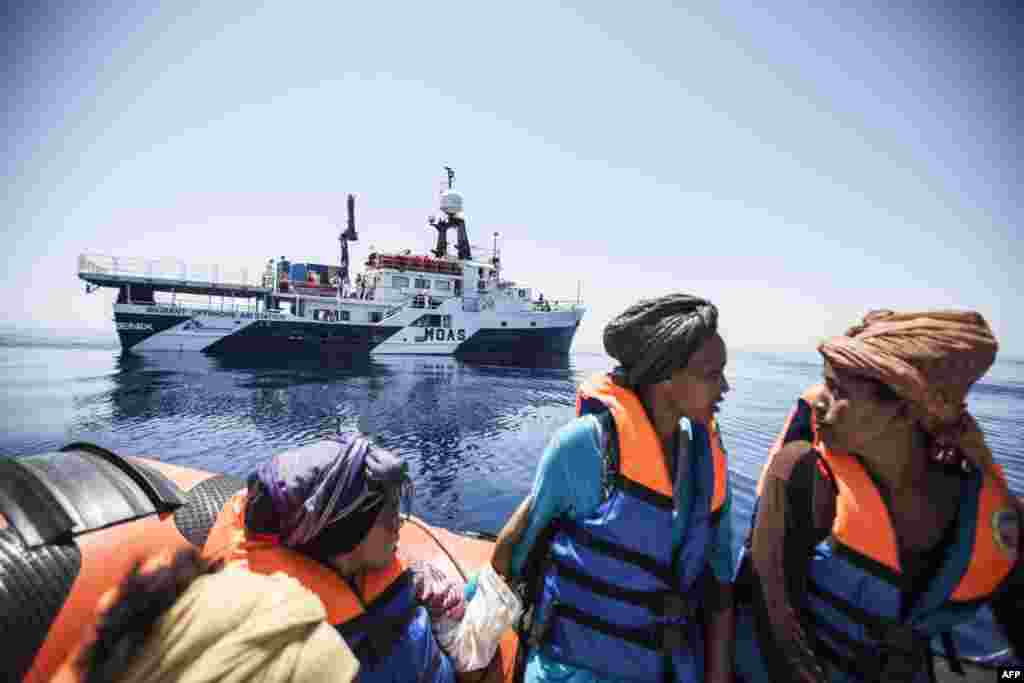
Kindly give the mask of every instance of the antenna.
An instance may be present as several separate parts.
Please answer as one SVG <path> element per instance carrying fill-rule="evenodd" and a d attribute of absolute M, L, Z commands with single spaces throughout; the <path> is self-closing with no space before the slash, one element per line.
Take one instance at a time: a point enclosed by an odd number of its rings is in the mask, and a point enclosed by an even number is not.
<path fill-rule="evenodd" d="M 448 189 L 452 189 L 453 182 L 455 178 L 455 174 L 454 169 L 448 166 L 444 166 L 447 173 L 448 183 Z"/>

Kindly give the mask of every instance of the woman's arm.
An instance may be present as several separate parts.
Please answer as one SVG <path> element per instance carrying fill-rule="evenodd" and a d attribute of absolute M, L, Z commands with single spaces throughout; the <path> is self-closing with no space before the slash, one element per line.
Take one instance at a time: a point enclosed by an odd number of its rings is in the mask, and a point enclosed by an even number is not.
<path fill-rule="evenodd" d="M 505 575 L 513 579 L 520 579 L 525 563 L 535 543 L 552 521 L 563 515 L 587 515 L 600 504 L 601 488 L 601 435 L 597 421 L 592 415 L 573 420 L 555 433 L 541 457 L 528 503 L 522 502 L 500 534 L 494 553 L 498 558 L 507 558 L 508 569 Z M 525 528 L 516 542 L 507 532 L 511 524 L 524 524 Z M 525 504 L 527 509 L 525 520 L 517 517 Z"/>
<path fill-rule="evenodd" d="M 555 433 L 542 456 L 531 494 L 521 502 L 501 531 L 492 553 L 491 561 L 473 580 L 467 593 L 472 597 L 467 601 L 464 591 L 459 591 L 460 608 L 446 601 L 452 595 L 447 589 L 435 588 L 436 594 L 447 596 L 442 602 L 433 601 L 442 609 L 432 612 L 434 631 L 440 645 L 454 660 L 458 672 L 474 671 L 487 666 L 497 649 L 502 633 L 518 619 L 522 609 L 521 602 L 504 577 L 515 577 L 535 541 L 552 520 L 561 515 L 580 510 L 585 514 L 598 504 L 600 492 L 600 458 L 593 456 L 598 438 L 595 434 L 596 421 L 591 418 L 576 419 Z M 430 600 L 428 591 L 422 595 L 429 606 Z"/>
<path fill-rule="evenodd" d="M 498 535 L 492 554 L 491 565 L 496 573 L 507 580 L 511 573 L 512 550 L 520 541 L 530 522 L 530 509 L 532 505 L 533 496 L 527 496 L 512 514 Z"/>
<path fill-rule="evenodd" d="M 721 583 L 709 572 L 704 595 L 704 607 L 706 612 L 705 637 L 705 679 L 710 683 L 731 683 L 733 676 L 735 629 L 735 612 L 733 602 L 732 583 Z"/>
<path fill-rule="evenodd" d="M 799 615 L 800 596 L 806 595 L 807 571 L 818 529 L 829 528 L 834 511 L 834 496 L 817 470 L 817 457 L 808 442 L 794 441 L 783 447 L 773 459 L 765 476 L 752 538 L 751 558 L 755 573 L 754 608 L 759 644 L 772 680 L 792 680 L 804 683 L 821 683 L 828 680 L 814 653 L 809 637 Z"/>

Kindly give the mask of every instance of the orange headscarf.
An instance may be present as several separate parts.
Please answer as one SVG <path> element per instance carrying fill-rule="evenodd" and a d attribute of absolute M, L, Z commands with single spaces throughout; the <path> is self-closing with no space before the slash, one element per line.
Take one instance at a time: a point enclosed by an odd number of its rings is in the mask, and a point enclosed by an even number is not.
<path fill-rule="evenodd" d="M 984 470 L 992 470 L 992 455 L 976 422 L 966 408 L 966 396 L 971 386 L 986 373 L 995 360 L 998 344 L 986 321 L 977 312 L 931 311 L 898 314 L 887 310 L 870 311 L 860 324 L 849 329 L 845 336 L 832 338 L 818 346 L 818 351 L 834 367 L 880 381 L 908 402 L 919 424 L 933 439 L 933 458 L 946 463 L 961 456 Z"/>

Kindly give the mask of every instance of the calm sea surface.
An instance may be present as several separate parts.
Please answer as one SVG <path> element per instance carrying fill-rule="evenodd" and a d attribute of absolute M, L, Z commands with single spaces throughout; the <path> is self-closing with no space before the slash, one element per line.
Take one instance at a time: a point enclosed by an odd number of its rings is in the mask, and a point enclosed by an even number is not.
<path fill-rule="evenodd" d="M 575 386 L 585 375 L 610 368 L 611 360 L 600 354 L 578 354 L 553 367 L 525 368 L 469 363 L 446 358 L 392 358 L 326 368 L 318 362 L 262 362 L 217 359 L 195 354 L 122 355 L 116 345 L 93 339 L 50 337 L 35 333 L 0 335 L 0 411 L 6 424 L 0 437 L 0 454 L 18 456 L 48 451 L 75 440 L 88 440 L 120 453 L 146 456 L 177 464 L 242 475 L 272 454 L 347 428 L 358 428 L 408 459 L 416 485 L 415 513 L 435 524 L 453 528 L 496 532 L 531 486 L 536 463 L 552 432 L 573 417 Z M 737 542 L 746 536 L 757 477 L 768 449 L 800 391 L 820 377 L 821 365 L 816 354 L 790 355 L 732 352 L 727 372 L 732 388 L 720 415 L 735 493 L 734 522 Z M 1017 495 L 1024 495 L 1024 361 L 1000 360 L 971 393 L 969 404 Z M 975 655 L 1002 651 L 1006 644 L 993 633 L 990 616 L 986 615 L 958 636 L 964 652 Z"/>

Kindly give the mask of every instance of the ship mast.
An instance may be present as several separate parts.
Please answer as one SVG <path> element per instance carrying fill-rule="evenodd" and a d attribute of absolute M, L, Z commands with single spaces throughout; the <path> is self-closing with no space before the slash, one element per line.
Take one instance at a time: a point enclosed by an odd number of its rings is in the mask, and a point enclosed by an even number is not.
<path fill-rule="evenodd" d="M 455 173 L 451 167 L 445 166 L 447 178 L 448 189 L 442 192 L 440 200 L 440 207 L 444 215 L 439 218 L 430 217 L 427 222 L 438 231 L 436 246 L 432 253 L 439 258 L 443 258 L 447 252 L 447 231 L 452 228 L 456 229 L 458 259 L 463 260 L 470 260 L 472 256 L 463 213 L 463 204 L 462 195 L 453 188 Z"/>
<path fill-rule="evenodd" d="M 340 250 L 340 266 L 338 280 L 338 297 L 343 298 L 347 292 L 350 285 L 349 268 L 350 263 L 348 241 L 358 241 L 358 236 L 355 228 L 354 205 L 355 199 L 353 194 L 347 194 L 347 226 L 345 231 L 339 234 Z"/>

